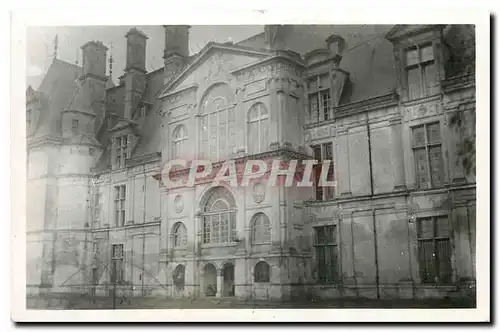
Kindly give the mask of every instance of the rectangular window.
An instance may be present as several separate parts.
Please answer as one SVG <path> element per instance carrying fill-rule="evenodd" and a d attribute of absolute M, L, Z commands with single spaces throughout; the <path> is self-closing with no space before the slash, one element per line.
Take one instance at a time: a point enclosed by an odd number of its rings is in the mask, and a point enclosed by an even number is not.
<path fill-rule="evenodd" d="M 440 128 L 440 122 L 421 125 L 422 126 L 412 127 L 412 141 L 415 166 L 416 179 L 418 188 L 424 189 L 442 186 L 444 183 L 444 174 L 442 154 Z"/>
<path fill-rule="evenodd" d="M 410 100 L 431 96 L 439 93 L 439 82 L 437 68 L 435 62 L 434 52 L 432 44 L 429 44 L 421 46 L 413 47 L 406 50 L 406 69 L 408 89 L 408 96 Z"/>
<path fill-rule="evenodd" d="M 318 281 L 322 283 L 326 283 L 330 284 L 338 282 L 338 266 L 339 266 L 337 246 L 337 230 L 335 225 L 329 225 L 327 226 L 315 227 L 315 242 L 316 258 L 318 275 Z"/>
<path fill-rule="evenodd" d="M 123 244 L 117 244 L 112 246 L 112 264 L 113 262 L 112 269 L 112 280 L 114 283 L 121 284 L 124 282 L 124 257 Z"/>
<path fill-rule="evenodd" d="M 125 162 L 127 155 L 128 137 L 125 135 L 115 139 L 116 160 L 116 163 L 117 167 L 121 167 L 119 168 L 125 167 Z"/>
<path fill-rule="evenodd" d="M 123 226 L 125 225 L 125 213 L 126 191 L 126 187 L 125 185 L 121 185 L 119 186 L 115 186 L 115 223 L 116 227 Z"/>
<path fill-rule="evenodd" d="M 315 191 L 315 200 L 328 200 L 334 198 L 334 187 L 325 187 L 320 184 L 320 179 L 324 161 L 329 161 L 330 163 L 328 168 L 327 181 L 333 181 L 334 179 L 333 151 L 333 147 L 332 143 L 326 143 L 312 147 L 314 158 L 319 163 L 313 166 L 313 171 Z"/>
<path fill-rule="evenodd" d="M 331 103 L 330 88 L 328 82 L 329 75 L 321 75 L 310 79 L 308 84 L 309 92 L 308 96 L 309 102 L 309 109 L 312 123 L 320 121 L 328 120 L 332 118 Z"/>
<path fill-rule="evenodd" d="M 447 283 L 451 282 L 451 254 L 450 231 L 448 220 L 446 216 L 421 218 L 417 220 L 418 252 L 419 257 L 420 277 L 422 283 Z"/>
<path fill-rule="evenodd" d="M 72 122 L 72 132 L 74 133 L 78 133 L 79 123 L 80 122 L 76 119 L 73 119 Z"/>
<path fill-rule="evenodd" d="M 94 221 L 95 223 L 99 223 L 100 218 L 101 206 L 100 204 L 101 194 L 100 192 L 96 192 L 95 194 L 94 192 Z"/>

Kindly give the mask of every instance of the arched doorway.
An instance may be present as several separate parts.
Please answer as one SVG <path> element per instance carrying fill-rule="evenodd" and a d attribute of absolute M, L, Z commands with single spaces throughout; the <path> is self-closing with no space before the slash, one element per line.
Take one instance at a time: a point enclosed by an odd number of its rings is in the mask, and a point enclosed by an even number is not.
<path fill-rule="evenodd" d="M 234 296 L 235 294 L 234 279 L 234 265 L 231 263 L 227 263 L 223 266 L 222 273 L 223 280 L 222 283 L 222 296 L 226 297 L 229 296 Z"/>
<path fill-rule="evenodd" d="M 217 271 L 214 265 L 210 263 L 208 263 L 203 269 L 203 291 L 204 295 L 209 297 L 212 296 L 216 296 L 217 292 Z"/>
<path fill-rule="evenodd" d="M 175 295 L 177 297 L 182 297 L 184 292 L 185 278 L 185 266 L 181 264 L 175 268 L 173 275 L 173 279 Z"/>

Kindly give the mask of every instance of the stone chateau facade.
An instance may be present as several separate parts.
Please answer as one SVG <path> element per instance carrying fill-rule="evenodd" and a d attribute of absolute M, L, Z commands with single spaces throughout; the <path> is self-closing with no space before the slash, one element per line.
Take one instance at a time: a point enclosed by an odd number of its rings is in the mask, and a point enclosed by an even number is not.
<path fill-rule="evenodd" d="M 197 54 L 189 55 L 189 26 L 165 26 L 164 68 L 149 73 L 146 69 L 146 35 L 135 28 L 127 32 L 126 67 L 118 83 L 108 77 L 108 47 L 93 40 L 82 46 L 82 67 L 55 58 L 38 90 L 27 89 L 27 293 L 58 292 L 82 292 L 106 296 L 112 288 L 132 296 L 199 297 L 207 296 L 273 299 L 346 296 L 380 298 L 446 297 L 453 293 L 475 292 L 476 176 L 467 172 L 458 160 L 459 143 L 475 135 L 474 27 L 437 25 L 399 26 L 289 26 L 266 26 L 263 33 L 237 43 L 209 43 Z M 209 177 L 191 186 L 166 187 L 162 180 L 162 167 L 171 159 L 206 159 L 214 161 L 214 173 L 225 159 L 242 166 L 246 160 L 332 160 L 328 175 L 338 183 L 334 188 L 267 186 L 264 179 L 253 181 L 250 186 L 234 188 L 223 183 L 215 186 Z M 460 127 L 449 126 L 451 117 L 459 112 L 465 120 Z M 166 176 L 182 179 L 187 171 L 181 167 Z"/>

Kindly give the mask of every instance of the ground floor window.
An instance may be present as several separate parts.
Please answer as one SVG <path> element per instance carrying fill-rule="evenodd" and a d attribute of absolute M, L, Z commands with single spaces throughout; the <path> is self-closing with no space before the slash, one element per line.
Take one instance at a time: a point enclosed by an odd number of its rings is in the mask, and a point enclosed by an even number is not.
<path fill-rule="evenodd" d="M 270 267 L 268 263 L 264 261 L 260 261 L 255 265 L 254 274 L 254 282 L 270 282 Z"/>
<path fill-rule="evenodd" d="M 418 249 L 419 258 L 420 276 L 422 283 L 447 283 L 451 282 L 452 269 L 451 268 L 451 248 L 449 222 L 447 216 L 440 216 L 436 217 L 418 218 L 417 223 Z"/>
<path fill-rule="evenodd" d="M 317 273 L 317 278 L 320 283 L 327 283 L 331 284 L 338 282 L 338 267 L 339 263 L 338 260 L 337 239 L 336 232 L 337 230 L 335 225 L 329 225 L 325 226 L 315 227 L 315 242 Z"/>
<path fill-rule="evenodd" d="M 112 246 L 112 274 L 113 278 L 112 279 L 114 283 L 120 284 L 124 282 L 124 257 L 123 244 L 117 244 Z"/>

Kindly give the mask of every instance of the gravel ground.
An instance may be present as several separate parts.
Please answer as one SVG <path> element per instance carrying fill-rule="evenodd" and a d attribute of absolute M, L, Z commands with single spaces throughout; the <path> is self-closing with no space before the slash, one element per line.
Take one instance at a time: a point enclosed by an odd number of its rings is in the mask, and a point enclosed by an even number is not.
<path fill-rule="evenodd" d="M 256 300 L 220 299 L 216 298 L 208 299 L 177 299 L 139 298 L 133 298 L 124 300 L 116 299 L 116 309 L 220 309 L 231 308 L 235 309 L 254 308 L 293 308 L 297 309 L 316 308 L 475 308 L 475 300 L 466 298 L 460 299 L 427 299 L 417 300 L 395 299 L 391 300 L 387 299 L 382 300 L 364 299 L 342 299 L 315 301 L 294 301 Z M 31 297 L 27 298 L 27 309 L 112 309 L 112 301 L 108 298 L 100 298 L 92 300 L 87 298 L 75 298 L 71 300 L 63 297 L 50 297 L 39 298 Z"/>

